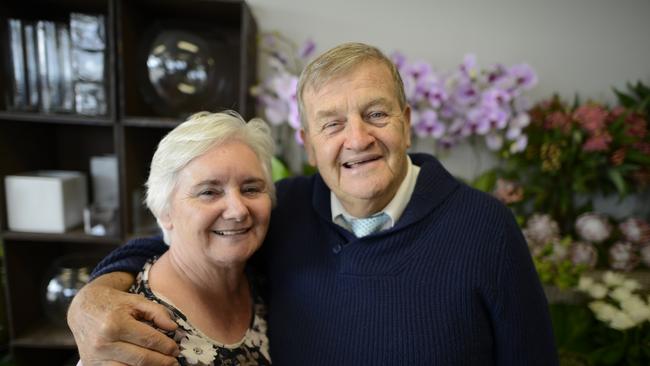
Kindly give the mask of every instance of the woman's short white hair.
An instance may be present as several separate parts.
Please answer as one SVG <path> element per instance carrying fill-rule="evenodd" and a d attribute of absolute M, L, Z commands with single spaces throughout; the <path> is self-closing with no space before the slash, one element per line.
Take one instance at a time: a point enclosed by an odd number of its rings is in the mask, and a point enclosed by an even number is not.
<path fill-rule="evenodd" d="M 247 122 L 235 111 L 225 111 L 220 113 L 200 112 L 193 115 L 172 130 L 160 141 L 152 159 L 149 176 L 146 185 L 146 205 L 157 219 L 161 217 L 169 207 L 169 202 L 177 181 L 178 173 L 194 159 L 202 155 L 213 147 L 227 142 L 238 141 L 244 143 L 252 149 L 261 163 L 264 175 L 272 202 L 275 202 L 275 188 L 272 178 L 271 162 L 274 152 L 274 143 L 269 127 L 263 120 L 255 118 Z"/>

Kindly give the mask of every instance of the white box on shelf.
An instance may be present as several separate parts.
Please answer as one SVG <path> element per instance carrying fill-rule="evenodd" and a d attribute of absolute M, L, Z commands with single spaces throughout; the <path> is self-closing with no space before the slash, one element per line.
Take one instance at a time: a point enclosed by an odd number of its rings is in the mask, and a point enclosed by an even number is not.
<path fill-rule="evenodd" d="M 5 176 L 5 189 L 9 230 L 48 233 L 62 233 L 71 228 L 83 224 L 83 211 L 87 203 L 87 186 L 86 177 L 82 172 L 53 170 L 44 170 Z"/>

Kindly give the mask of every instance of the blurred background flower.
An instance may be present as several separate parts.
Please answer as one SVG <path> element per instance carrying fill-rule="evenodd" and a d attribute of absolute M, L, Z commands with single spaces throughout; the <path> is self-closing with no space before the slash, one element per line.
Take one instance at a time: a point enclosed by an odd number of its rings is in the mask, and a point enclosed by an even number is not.
<path fill-rule="evenodd" d="M 412 108 L 411 124 L 415 135 L 422 138 L 432 138 L 442 149 L 448 149 L 470 138 L 479 137 L 490 150 L 498 150 L 505 146 L 514 152 L 522 151 L 526 147 L 527 137 L 522 131 L 530 121 L 527 110 L 530 106 L 526 93 L 537 84 L 537 77 L 530 65 L 520 64 L 509 67 L 497 64 L 484 68 L 478 66 L 475 55 L 469 54 L 456 69 L 449 71 L 436 71 L 430 63 L 422 61 L 409 61 L 405 55 L 397 52 L 391 56 L 402 77 L 408 102 Z M 296 90 L 299 74 L 314 54 L 317 46 L 309 40 L 299 47 L 277 32 L 263 34 L 260 39 L 260 49 L 266 56 L 267 73 L 264 79 L 250 90 L 268 122 L 276 126 L 287 124 L 293 129 L 298 142 L 300 123 L 297 105 Z"/>
<path fill-rule="evenodd" d="M 515 152 L 525 149 L 527 137 L 521 131 L 530 121 L 526 110 L 530 107 L 526 92 L 537 84 L 537 77 L 530 65 L 522 64 L 507 67 L 498 63 L 484 68 L 479 68 L 475 55 L 469 54 L 464 57 L 463 61 L 456 69 L 449 71 L 437 71 L 429 64 L 423 61 L 408 61 L 405 55 L 395 52 L 392 56 L 404 82 L 407 99 L 412 108 L 411 121 L 415 135 L 422 138 L 433 138 L 442 149 L 448 149 L 470 138 L 479 137 L 490 150 L 498 150 L 505 146 Z"/>

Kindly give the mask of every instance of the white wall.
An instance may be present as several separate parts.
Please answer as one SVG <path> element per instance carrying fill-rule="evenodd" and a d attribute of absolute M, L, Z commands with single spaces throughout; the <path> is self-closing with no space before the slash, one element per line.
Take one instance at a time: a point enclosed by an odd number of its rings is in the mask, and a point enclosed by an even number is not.
<path fill-rule="evenodd" d="M 509 65 L 522 62 L 528 62 L 538 73 L 539 85 L 532 94 L 534 99 L 545 98 L 556 92 L 569 99 L 577 93 L 582 97 L 609 102 L 613 101 L 612 87 L 624 88 L 626 82 L 641 80 L 650 84 L 650 0 L 397 0 L 249 0 L 261 31 L 277 30 L 299 44 L 309 37 L 316 42 L 319 52 L 346 41 L 361 41 L 376 45 L 386 52 L 401 51 L 410 59 L 424 59 L 440 70 L 448 70 L 457 66 L 465 53 L 476 53 L 480 66 L 499 62 Z M 459 158 L 450 157 L 446 165 L 460 176 L 471 176 L 476 169 L 466 165 L 468 155 Z"/>

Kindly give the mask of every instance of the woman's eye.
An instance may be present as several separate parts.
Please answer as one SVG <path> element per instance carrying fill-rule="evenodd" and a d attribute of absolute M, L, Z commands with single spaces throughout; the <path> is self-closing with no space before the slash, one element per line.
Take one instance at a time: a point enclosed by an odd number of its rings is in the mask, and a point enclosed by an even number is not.
<path fill-rule="evenodd" d="M 242 189 L 242 193 L 247 196 L 255 196 L 263 192 L 263 190 L 259 187 L 246 187 Z"/>
<path fill-rule="evenodd" d="M 215 197 L 219 195 L 219 192 L 216 190 L 203 190 L 198 193 L 198 195 L 199 197 L 204 198 L 210 198 Z"/>

